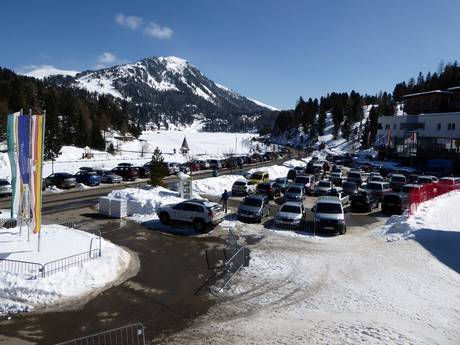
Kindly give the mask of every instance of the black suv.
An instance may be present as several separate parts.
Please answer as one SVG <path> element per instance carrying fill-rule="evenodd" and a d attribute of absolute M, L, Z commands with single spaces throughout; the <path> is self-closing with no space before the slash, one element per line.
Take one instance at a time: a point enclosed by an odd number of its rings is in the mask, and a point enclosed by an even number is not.
<path fill-rule="evenodd" d="M 397 193 L 387 193 L 383 197 L 381 205 L 383 213 L 389 215 L 398 214 L 398 215 L 402 214 L 407 207 L 408 205 L 408 201 L 404 196 L 403 194 Z"/>
<path fill-rule="evenodd" d="M 373 208 L 378 208 L 379 204 L 379 201 L 377 197 L 376 198 L 374 194 L 371 194 L 365 191 L 359 191 L 358 193 L 350 196 L 351 201 L 350 206 L 352 212 L 371 212 Z"/>
<path fill-rule="evenodd" d="M 264 182 L 257 185 L 256 190 L 258 193 L 263 194 L 269 197 L 269 199 L 273 200 L 276 196 L 281 196 L 281 188 L 277 183 L 273 182 Z"/>

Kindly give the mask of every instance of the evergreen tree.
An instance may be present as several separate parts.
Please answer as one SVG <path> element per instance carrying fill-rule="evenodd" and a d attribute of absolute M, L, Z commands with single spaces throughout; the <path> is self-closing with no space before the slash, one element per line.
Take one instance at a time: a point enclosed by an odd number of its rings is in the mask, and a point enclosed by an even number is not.
<path fill-rule="evenodd" d="M 153 186 L 157 186 L 162 185 L 162 181 L 163 179 L 166 175 L 166 171 L 165 167 L 163 163 L 164 162 L 164 158 L 161 151 L 160 151 L 158 147 L 157 146 L 153 153 L 151 163 L 150 184 Z"/>

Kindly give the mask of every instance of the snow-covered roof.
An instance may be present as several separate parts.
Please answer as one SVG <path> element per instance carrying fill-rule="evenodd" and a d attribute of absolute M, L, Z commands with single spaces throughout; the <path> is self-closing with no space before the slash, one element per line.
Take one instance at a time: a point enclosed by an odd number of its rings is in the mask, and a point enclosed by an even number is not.
<path fill-rule="evenodd" d="M 456 86 L 454 87 L 449 88 L 446 90 L 451 91 L 456 91 L 460 90 L 460 86 Z"/>
<path fill-rule="evenodd" d="M 443 90 L 433 90 L 429 91 L 404 95 L 403 98 L 405 98 L 417 96 L 433 94 L 451 94 L 451 92 Z"/>

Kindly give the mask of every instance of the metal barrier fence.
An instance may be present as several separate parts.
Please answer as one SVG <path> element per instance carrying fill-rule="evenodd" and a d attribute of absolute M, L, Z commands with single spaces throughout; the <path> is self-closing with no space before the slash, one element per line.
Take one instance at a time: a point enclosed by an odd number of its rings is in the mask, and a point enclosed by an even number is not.
<path fill-rule="evenodd" d="M 101 332 L 91 335 L 66 341 L 56 344 L 59 345 L 145 345 L 145 329 L 144 325 L 140 323 L 128 325 L 118 328 Z"/>
<path fill-rule="evenodd" d="M 31 262 L 22 261 L 5 259 L 0 259 L 0 271 L 9 272 L 15 274 L 21 275 L 27 279 L 35 279 L 39 278 L 43 276 L 44 269 L 42 264 Z"/>
<path fill-rule="evenodd" d="M 17 221 L 16 219 L 6 218 L 4 219 L 0 219 L 0 228 L 4 228 L 8 229 L 15 228 L 17 225 Z"/>
<path fill-rule="evenodd" d="M 38 263 L 7 259 L 0 258 L 0 271 L 7 272 L 23 276 L 28 279 L 44 278 L 56 273 L 61 272 L 73 267 L 78 267 L 85 263 L 98 258 L 102 256 L 101 241 L 101 233 L 99 230 L 95 230 L 97 237 L 91 238 L 88 251 L 80 253 L 42 264 Z M 72 222 L 68 222 L 66 223 L 60 224 L 64 229 L 71 228 L 76 229 L 76 224 Z"/>
<path fill-rule="evenodd" d="M 409 194 L 408 199 L 408 205 L 409 215 L 413 215 L 416 211 L 418 207 L 421 203 L 432 199 L 436 197 L 447 193 L 456 190 L 460 190 L 460 185 L 450 185 L 442 183 L 429 183 L 422 185 L 420 189 L 412 189 Z"/>
<path fill-rule="evenodd" d="M 86 262 L 99 258 L 101 256 L 101 252 L 100 247 L 99 249 L 95 249 L 60 259 L 54 261 L 48 262 L 43 265 L 43 269 L 42 278 L 47 277 L 53 274 L 64 271 L 70 268 L 80 266 Z"/>

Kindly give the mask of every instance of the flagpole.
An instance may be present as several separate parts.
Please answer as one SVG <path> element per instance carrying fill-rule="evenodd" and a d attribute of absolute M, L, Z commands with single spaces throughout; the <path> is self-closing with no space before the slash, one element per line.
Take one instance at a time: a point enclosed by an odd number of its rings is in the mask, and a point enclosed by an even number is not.
<path fill-rule="evenodd" d="M 27 237 L 28 243 L 30 240 L 30 231 L 31 231 L 30 227 L 31 223 L 30 218 L 30 191 L 31 175 L 33 166 L 32 157 L 32 140 L 31 136 L 32 130 L 32 124 L 31 117 L 32 111 L 33 110 L 29 109 L 29 167 L 28 171 L 29 175 L 29 179 L 28 184 L 24 184 L 25 188 L 25 203 L 24 201 L 25 209 L 25 217 L 27 224 Z"/>
<path fill-rule="evenodd" d="M 39 223 L 37 223 L 38 229 L 39 229 L 38 234 L 38 253 L 40 250 L 41 231 L 42 207 L 43 193 L 42 189 L 43 179 L 43 165 L 44 155 L 45 133 L 46 109 L 43 111 L 42 120 L 42 145 L 41 150 L 40 173 L 39 188 L 40 198 L 40 206 L 38 211 L 39 213 Z"/>
<path fill-rule="evenodd" d="M 22 177 L 20 171 L 20 169 L 18 169 L 17 176 L 20 180 L 20 197 L 19 195 L 20 201 L 19 208 L 18 208 L 16 217 L 17 217 L 20 224 L 20 229 L 19 233 L 22 241 L 22 228 L 24 219 L 23 218 L 24 195 L 24 186 L 22 182 Z M 20 116 L 23 116 L 23 110 L 21 107 L 20 112 Z M 15 150 L 15 154 L 16 156 L 18 151 L 15 146 Z M 19 157 L 16 157 L 16 160 L 19 160 Z M 16 147 L 17 145 L 17 139 L 16 141 Z M 15 128 L 15 132 L 18 132 L 17 131 Z M 19 119 L 16 120 L 19 121 Z M 15 134 L 18 135 L 17 133 Z M 14 188 L 16 187 L 15 185 Z"/>

